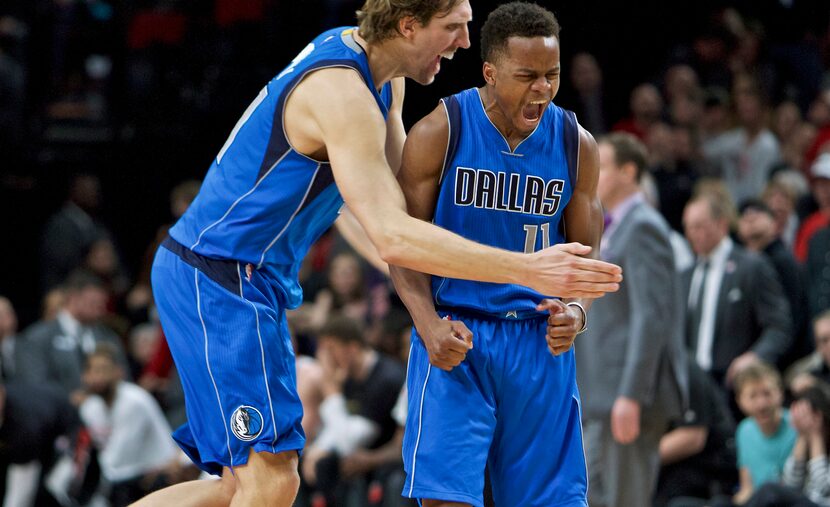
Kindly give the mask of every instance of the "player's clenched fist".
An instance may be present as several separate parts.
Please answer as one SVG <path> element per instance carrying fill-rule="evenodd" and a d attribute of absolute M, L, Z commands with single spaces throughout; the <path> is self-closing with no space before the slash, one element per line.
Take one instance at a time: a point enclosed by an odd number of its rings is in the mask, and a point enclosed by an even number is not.
<path fill-rule="evenodd" d="M 419 329 L 419 333 L 426 348 L 432 365 L 446 371 L 450 371 L 464 360 L 468 351 L 473 348 L 473 334 L 463 322 L 446 319 L 437 319 L 425 329 Z"/>
<path fill-rule="evenodd" d="M 598 298 L 608 292 L 616 292 L 622 279 L 622 270 L 619 266 L 602 261 L 583 257 L 591 253 L 591 247 L 577 243 L 569 243 L 555 245 L 531 254 L 530 273 L 529 278 L 532 282 L 529 286 L 543 294 L 565 298 Z"/>
<path fill-rule="evenodd" d="M 571 307 L 559 300 L 553 299 L 545 299 L 537 306 L 537 310 L 550 312 L 547 320 L 546 339 L 549 351 L 555 356 L 559 355 L 570 350 L 579 331 L 584 325 L 582 312 Z"/>

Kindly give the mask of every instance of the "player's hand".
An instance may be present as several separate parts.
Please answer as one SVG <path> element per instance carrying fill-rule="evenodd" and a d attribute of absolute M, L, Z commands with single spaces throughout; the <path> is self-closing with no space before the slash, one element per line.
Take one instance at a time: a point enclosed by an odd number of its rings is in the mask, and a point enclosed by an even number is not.
<path fill-rule="evenodd" d="M 466 357 L 467 352 L 473 348 L 473 334 L 463 322 L 446 319 L 436 319 L 425 329 L 418 331 L 428 352 L 430 364 L 443 370 L 450 371 L 461 363 Z"/>
<path fill-rule="evenodd" d="M 545 299 L 535 308 L 539 311 L 543 311 L 547 310 L 550 314 L 547 320 L 546 340 L 548 348 L 553 355 L 557 356 L 570 350 L 572 347 L 578 331 L 582 328 L 583 324 L 582 317 L 582 312 L 556 299 Z"/>
<path fill-rule="evenodd" d="M 630 398 L 621 396 L 616 399 L 611 412 L 611 430 L 614 440 L 620 444 L 626 445 L 635 441 L 638 437 L 640 433 L 640 419 L 641 411 L 639 402 Z"/>
<path fill-rule="evenodd" d="M 619 266 L 598 260 L 585 258 L 591 251 L 591 247 L 577 243 L 567 243 L 552 246 L 529 255 L 530 259 L 530 272 L 524 284 L 544 294 L 565 298 L 598 298 L 609 292 L 616 292 L 622 279 L 622 270 Z"/>

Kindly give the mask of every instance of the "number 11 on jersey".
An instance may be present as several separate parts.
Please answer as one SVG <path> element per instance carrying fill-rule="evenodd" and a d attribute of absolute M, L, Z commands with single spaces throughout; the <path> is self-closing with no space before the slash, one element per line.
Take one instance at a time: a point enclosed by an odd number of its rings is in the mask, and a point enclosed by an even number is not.
<path fill-rule="evenodd" d="M 542 249 L 550 247 L 550 223 L 542 223 L 541 225 L 529 224 L 524 225 L 524 230 L 526 234 L 525 241 L 524 253 L 534 253 L 537 240 L 537 234 L 540 228 L 541 229 L 542 241 Z"/>

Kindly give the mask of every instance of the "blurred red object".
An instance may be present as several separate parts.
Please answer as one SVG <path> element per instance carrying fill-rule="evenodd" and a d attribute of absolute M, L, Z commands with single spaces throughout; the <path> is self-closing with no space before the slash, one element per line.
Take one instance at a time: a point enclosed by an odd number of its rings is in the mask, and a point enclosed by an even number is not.
<path fill-rule="evenodd" d="M 215 21 L 219 27 L 225 27 L 242 22 L 260 22 L 264 20 L 265 14 L 265 0 L 217 0 L 215 6 Z"/>
<path fill-rule="evenodd" d="M 187 19 L 185 15 L 180 13 L 149 10 L 137 13 L 131 21 L 128 31 L 128 48 L 135 50 L 144 49 L 154 44 L 171 45 L 176 45 L 180 44 L 185 34 L 187 26 Z"/>

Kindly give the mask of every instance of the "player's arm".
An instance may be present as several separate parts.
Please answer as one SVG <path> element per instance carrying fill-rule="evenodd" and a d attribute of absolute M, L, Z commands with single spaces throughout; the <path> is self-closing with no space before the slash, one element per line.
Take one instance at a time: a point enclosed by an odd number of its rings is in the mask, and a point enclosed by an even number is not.
<path fill-rule="evenodd" d="M 402 116 L 405 85 L 404 78 L 394 78 L 391 83 L 393 96 L 393 100 L 386 121 L 387 126 L 385 151 L 387 161 L 394 173 L 398 172 L 400 166 L 403 147 L 406 137 Z M 348 207 L 344 207 L 343 211 L 335 223 L 340 234 L 352 247 L 374 267 L 385 274 L 389 275 L 389 267 L 382 259 L 366 233 L 354 215 L 349 211 Z"/>
<path fill-rule="evenodd" d="M 403 148 L 401 168 L 398 174 L 398 181 L 405 197 L 408 212 L 411 216 L 424 221 L 432 221 L 440 187 L 439 183 L 448 141 L 449 127 L 444 105 L 440 104 L 435 110 L 417 123 L 412 129 Z M 461 363 L 472 346 L 472 334 L 462 322 L 441 320 L 435 310 L 431 293 L 431 276 L 399 266 L 390 266 L 390 274 L 398 293 L 408 310 L 428 352 L 431 364 L 447 371 Z"/>
<path fill-rule="evenodd" d="M 578 251 L 578 247 L 546 249 L 533 254 L 523 254 L 480 245 L 421 220 L 410 217 L 406 212 L 404 198 L 385 158 L 386 126 L 373 98 L 356 72 L 348 69 L 335 68 L 314 72 L 291 94 L 295 105 L 292 119 L 305 114 L 307 132 L 324 143 L 340 193 L 386 262 L 442 276 L 500 283 L 516 283 L 531 287 L 541 292 L 571 297 L 596 297 L 608 291 L 617 290 L 621 275 L 619 267 L 596 260 L 577 257 L 570 251 Z"/>
<path fill-rule="evenodd" d="M 589 246 L 591 250 L 585 256 L 595 259 L 599 259 L 600 243 L 603 230 L 603 221 L 602 208 L 597 192 L 599 169 L 599 158 L 597 144 L 591 134 L 579 126 L 579 150 L 577 178 L 573 186 L 572 196 L 564 211 L 565 236 L 567 241 Z M 577 332 L 583 328 L 585 315 L 578 308 L 570 307 L 555 300 L 544 300 L 538 309 L 546 309 L 551 313 L 547 334 L 548 347 L 553 354 L 557 355 L 570 350 Z M 577 302 L 588 312 L 592 298 L 567 298 L 564 303 Z"/>

